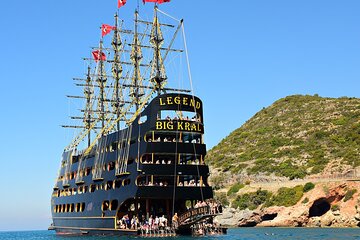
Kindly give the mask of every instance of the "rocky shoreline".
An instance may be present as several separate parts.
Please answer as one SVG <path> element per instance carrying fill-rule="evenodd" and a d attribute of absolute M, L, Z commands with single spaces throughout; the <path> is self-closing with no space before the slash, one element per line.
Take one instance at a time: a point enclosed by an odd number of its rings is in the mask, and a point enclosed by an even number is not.
<path fill-rule="evenodd" d="M 304 194 L 301 200 L 295 205 L 290 207 L 276 206 L 265 208 L 261 206 L 257 209 L 253 210 L 240 210 L 228 207 L 224 209 L 223 213 L 215 218 L 221 225 L 232 227 L 321 227 L 360 227 L 360 182 L 347 181 L 340 183 L 325 183 L 317 184 L 315 188 Z M 349 191 L 354 190 L 353 194 L 349 196 Z"/>

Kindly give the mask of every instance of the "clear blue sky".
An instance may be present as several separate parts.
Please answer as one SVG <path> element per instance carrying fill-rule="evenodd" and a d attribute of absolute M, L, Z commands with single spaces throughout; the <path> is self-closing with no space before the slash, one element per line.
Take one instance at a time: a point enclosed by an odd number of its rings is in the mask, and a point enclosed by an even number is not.
<path fill-rule="evenodd" d="M 171 4 L 163 4 L 160 8 L 179 18 L 184 18 L 196 94 L 203 99 L 205 108 L 206 140 L 209 148 L 215 145 L 232 131 L 239 127 L 259 110 L 271 104 L 277 99 L 294 94 L 317 94 L 321 96 L 334 97 L 347 96 L 360 97 L 360 1 L 308 0 L 295 1 L 283 0 L 230 0 L 226 1 L 172 0 Z M 98 28 L 102 22 L 111 22 L 113 14 L 116 10 L 116 0 L 78 0 L 50 1 L 39 0 L 35 1 L 0 1 L 1 55 L 0 61 L 1 85 L 0 103 L 1 109 L 0 160 L 1 166 L 0 181 L 0 230 L 46 229 L 50 222 L 50 196 L 59 165 L 62 151 L 68 140 L 60 124 L 67 123 L 68 101 L 64 96 L 74 89 L 72 77 L 80 76 L 84 69 L 81 57 L 88 56 L 89 50 L 98 40 Z M 128 0 L 127 6 L 120 11 L 126 19 L 132 16 L 136 0 Z M 150 3 L 147 7 L 140 10 L 151 16 L 152 10 Z"/>

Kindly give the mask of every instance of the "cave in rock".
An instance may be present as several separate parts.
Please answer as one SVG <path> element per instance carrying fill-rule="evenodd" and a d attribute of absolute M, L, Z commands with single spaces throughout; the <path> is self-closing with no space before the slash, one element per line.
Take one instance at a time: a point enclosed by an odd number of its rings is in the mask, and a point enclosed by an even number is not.
<path fill-rule="evenodd" d="M 325 215 L 324 214 L 329 211 L 331 206 L 329 202 L 328 202 L 326 198 L 321 198 L 317 200 L 316 200 L 310 208 L 309 211 L 309 217 L 313 217 Z"/>
<path fill-rule="evenodd" d="M 278 214 L 277 213 L 273 213 L 271 214 L 264 214 L 262 217 L 262 221 L 267 221 L 272 220 L 276 218 Z"/>

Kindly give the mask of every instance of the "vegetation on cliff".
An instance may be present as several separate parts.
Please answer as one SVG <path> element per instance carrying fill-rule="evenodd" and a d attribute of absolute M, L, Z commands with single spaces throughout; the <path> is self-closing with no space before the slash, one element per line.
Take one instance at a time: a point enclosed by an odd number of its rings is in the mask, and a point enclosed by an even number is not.
<path fill-rule="evenodd" d="M 286 97 L 277 101 L 269 107 L 263 109 L 255 115 L 242 126 L 234 131 L 208 152 L 207 161 L 213 170 L 221 174 L 214 174 L 211 180 L 218 188 L 223 188 L 224 173 L 234 175 L 255 176 L 260 174 L 286 177 L 290 179 L 303 178 L 308 175 L 319 174 L 345 173 L 356 166 L 360 166 L 360 99 L 343 97 L 339 98 L 324 98 L 317 96 L 306 96 L 297 95 Z"/>
<path fill-rule="evenodd" d="M 239 208 L 241 210 L 248 209 L 252 210 L 256 209 L 260 206 L 268 207 L 273 206 L 282 206 L 289 207 L 294 205 L 298 203 L 305 192 L 310 190 L 301 185 L 299 185 L 292 188 L 282 187 L 275 193 L 265 190 L 259 189 L 255 192 L 251 192 L 238 195 L 236 197 L 232 202 L 231 207 L 235 208 Z"/>

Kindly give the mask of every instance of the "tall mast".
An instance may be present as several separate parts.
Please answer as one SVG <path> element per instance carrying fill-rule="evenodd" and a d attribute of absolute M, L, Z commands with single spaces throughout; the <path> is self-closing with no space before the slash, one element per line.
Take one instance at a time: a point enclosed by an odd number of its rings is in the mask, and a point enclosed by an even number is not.
<path fill-rule="evenodd" d="M 120 32 L 118 28 L 118 15 L 116 12 L 115 17 L 115 25 L 114 34 L 112 42 L 112 46 L 114 51 L 114 60 L 112 66 L 112 73 L 115 80 L 113 98 L 112 104 L 113 110 L 116 114 L 117 118 L 119 118 L 121 113 L 120 108 L 124 107 L 124 102 L 122 89 L 120 85 L 120 81 L 122 74 L 123 70 L 122 66 L 120 62 L 121 61 L 120 56 L 121 51 L 122 43 L 120 35 Z M 120 122 L 117 122 L 116 126 L 118 131 L 119 129 L 120 131 Z"/>
<path fill-rule="evenodd" d="M 132 62 L 134 66 L 134 70 L 132 78 L 132 82 L 133 86 L 130 91 L 130 95 L 133 100 L 135 103 L 136 111 L 138 110 L 141 96 L 144 95 L 144 90 L 142 87 L 142 78 L 140 72 L 140 65 L 142 58 L 142 53 L 138 36 L 138 12 L 136 9 L 135 14 L 135 24 L 134 37 L 132 47 L 131 55 L 130 57 Z"/>
<path fill-rule="evenodd" d="M 89 130 L 91 125 L 92 106 L 91 99 L 92 101 L 93 93 L 94 93 L 92 88 L 90 87 L 91 85 L 91 78 L 90 73 L 91 75 L 91 69 L 89 65 L 87 71 L 86 85 L 87 85 L 84 90 L 84 94 L 86 98 L 86 110 L 84 113 L 84 117 L 83 121 L 85 125 L 85 128 Z M 91 142 L 91 131 L 89 131 L 88 136 L 88 146 L 90 146 Z"/>
<path fill-rule="evenodd" d="M 150 78 L 153 83 L 154 84 L 158 94 L 159 96 L 161 93 L 163 83 L 167 78 L 163 61 L 161 54 L 161 46 L 163 45 L 164 41 L 163 35 L 161 30 L 160 25 L 157 14 L 157 7 L 155 4 L 154 11 L 154 18 L 151 33 L 150 42 L 153 47 L 154 51 L 151 69 L 151 74 Z"/>
<path fill-rule="evenodd" d="M 104 101 L 105 97 L 105 92 L 104 90 L 106 86 L 107 77 L 106 75 L 103 57 L 103 42 L 104 41 L 100 40 L 99 52 L 100 60 L 99 58 L 98 73 L 97 81 L 99 88 L 98 108 L 98 117 L 100 118 L 101 122 L 101 127 L 104 128 L 105 124 L 105 105 Z"/>

